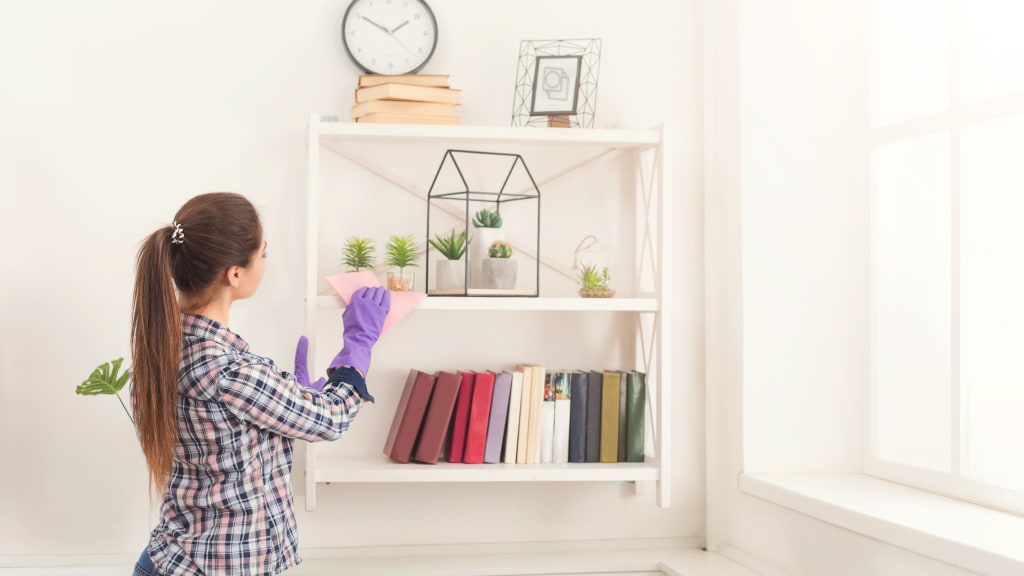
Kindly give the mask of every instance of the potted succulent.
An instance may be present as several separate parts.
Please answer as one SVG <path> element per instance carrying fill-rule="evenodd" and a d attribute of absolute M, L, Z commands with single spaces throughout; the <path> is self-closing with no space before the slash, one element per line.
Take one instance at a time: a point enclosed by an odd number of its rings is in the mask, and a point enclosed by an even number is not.
<path fill-rule="evenodd" d="M 385 262 L 390 266 L 397 268 L 397 272 L 391 270 L 387 274 L 387 289 L 393 291 L 412 291 L 414 276 L 412 270 L 406 272 L 406 268 L 416 267 L 419 248 L 412 235 L 391 235 L 385 246 Z"/>
<path fill-rule="evenodd" d="M 610 276 L 608 267 L 604 267 L 599 271 L 596 265 L 590 264 L 584 266 L 581 270 L 579 277 L 580 288 L 578 292 L 581 297 L 588 298 L 605 298 L 615 296 L 615 290 L 610 288 Z"/>
<path fill-rule="evenodd" d="M 492 243 L 488 249 L 488 257 L 481 262 L 481 273 L 482 287 L 489 289 L 514 290 L 516 285 L 517 267 L 517 261 L 511 258 L 512 254 L 512 247 L 505 241 L 499 240 Z"/>
<path fill-rule="evenodd" d="M 436 266 L 437 277 L 436 284 L 437 290 L 465 289 L 465 264 L 460 261 L 465 254 L 469 245 L 466 230 L 456 234 L 453 227 L 447 235 L 435 234 L 433 239 L 428 239 L 429 244 L 435 248 L 445 259 L 437 259 Z"/>
<path fill-rule="evenodd" d="M 483 262 L 487 260 L 489 248 L 495 241 L 504 240 L 503 229 L 502 231 L 503 222 L 501 214 L 496 210 L 490 210 L 485 208 L 476 212 L 472 220 L 475 231 L 474 241 L 469 250 L 470 254 L 470 286 L 477 288 L 483 287 L 481 266 Z"/>
<path fill-rule="evenodd" d="M 342 263 L 347 267 L 348 271 L 357 272 L 363 270 L 370 270 L 374 268 L 376 259 L 374 241 L 368 238 L 355 236 L 346 239 L 343 249 Z"/>

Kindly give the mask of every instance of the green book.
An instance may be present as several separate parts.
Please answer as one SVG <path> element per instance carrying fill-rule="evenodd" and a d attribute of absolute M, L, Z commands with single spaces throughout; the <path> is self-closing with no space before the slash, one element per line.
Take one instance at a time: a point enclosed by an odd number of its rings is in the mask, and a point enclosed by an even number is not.
<path fill-rule="evenodd" d="M 600 446 L 600 462 L 607 463 L 613 463 L 618 461 L 619 420 L 619 404 L 620 372 L 604 371 L 602 379 L 602 392 Z"/>
<path fill-rule="evenodd" d="M 646 389 L 645 382 L 646 378 L 643 372 L 632 371 L 627 374 L 626 391 L 626 462 L 644 462 Z"/>

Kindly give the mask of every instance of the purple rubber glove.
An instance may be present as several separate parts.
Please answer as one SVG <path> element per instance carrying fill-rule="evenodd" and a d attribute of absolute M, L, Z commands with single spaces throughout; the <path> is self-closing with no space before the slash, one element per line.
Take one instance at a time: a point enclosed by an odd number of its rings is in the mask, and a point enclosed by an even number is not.
<path fill-rule="evenodd" d="M 301 386 L 321 391 L 326 381 L 323 377 L 312 383 L 310 381 L 307 358 L 308 350 L 308 338 L 305 336 L 301 336 L 297 345 L 295 357 L 295 369 L 294 373 L 297 381 Z"/>
<path fill-rule="evenodd" d="M 327 371 L 329 376 L 336 367 L 350 366 L 356 369 L 365 377 L 369 369 L 372 348 L 379 336 L 385 319 L 390 309 L 390 293 L 385 287 L 362 287 L 353 293 L 348 304 L 343 313 L 344 332 L 343 337 L 344 347 L 330 363 Z"/>

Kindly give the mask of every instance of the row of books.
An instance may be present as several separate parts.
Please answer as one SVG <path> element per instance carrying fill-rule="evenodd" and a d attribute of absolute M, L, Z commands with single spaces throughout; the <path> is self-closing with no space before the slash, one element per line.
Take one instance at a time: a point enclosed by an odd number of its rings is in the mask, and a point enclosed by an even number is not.
<path fill-rule="evenodd" d="M 440 74 L 409 74 L 405 75 L 360 75 L 359 85 L 355 92 L 355 103 L 351 110 L 351 117 L 357 122 L 434 124 L 459 124 L 460 118 L 455 113 L 455 107 L 461 103 L 461 92 L 450 87 L 448 75 Z"/>
<path fill-rule="evenodd" d="M 604 462 L 643 462 L 646 396 L 646 374 L 638 371 L 548 371 L 541 365 L 522 364 L 509 371 L 442 371 L 431 373 L 413 369 L 409 373 L 384 448 L 384 453 L 395 461 L 435 464 L 442 459 L 454 463 L 478 464 L 485 463 L 527 464 Z"/>

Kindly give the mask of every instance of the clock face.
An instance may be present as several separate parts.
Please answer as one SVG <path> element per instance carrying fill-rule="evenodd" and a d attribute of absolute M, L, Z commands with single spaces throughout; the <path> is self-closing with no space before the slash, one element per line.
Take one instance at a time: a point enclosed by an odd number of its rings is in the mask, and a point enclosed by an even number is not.
<path fill-rule="evenodd" d="M 355 63 L 368 73 L 379 74 L 401 74 L 417 72 L 429 60 L 435 49 L 437 38 L 437 26 L 432 10 L 421 0 L 353 0 L 347 10 L 342 23 L 342 37 L 347 51 Z"/>

